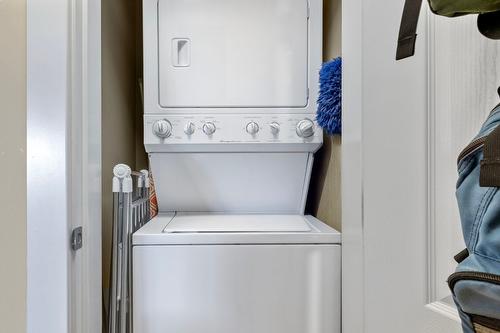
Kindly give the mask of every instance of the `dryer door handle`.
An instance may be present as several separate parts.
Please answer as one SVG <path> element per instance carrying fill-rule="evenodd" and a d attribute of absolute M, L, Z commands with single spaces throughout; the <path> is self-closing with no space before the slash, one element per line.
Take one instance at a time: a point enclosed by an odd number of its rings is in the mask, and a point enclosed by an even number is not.
<path fill-rule="evenodd" d="M 191 49 L 191 40 L 184 38 L 177 38 L 172 40 L 172 65 L 175 67 L 190 67 Z"/>

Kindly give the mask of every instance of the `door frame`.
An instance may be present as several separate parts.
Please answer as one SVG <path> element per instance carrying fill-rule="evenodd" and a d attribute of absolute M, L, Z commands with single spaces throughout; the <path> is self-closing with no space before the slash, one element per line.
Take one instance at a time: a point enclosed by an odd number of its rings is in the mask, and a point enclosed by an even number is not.
<path fill-rule="evenodd" d="M 100 0 L 27 0 L 27 272 L 27 332 L 77 332 L 94 333 L 102 330 L 101 291 L 101 147 L 100 141 L 101 113 Z M 73 253 L 70 244 L 71 232 L 75 226 L 83 226 L 83 248 Z"/>
<path fill-rule="evenodd" d="M 363 210 L 363 156 L 363 138 L 362 95 L 362 67 L 363 59 L 361 50 L 363 49 L 362 21 L 363 15 L 363 0 L 342 0 L 342 109 L 349 111 L 342 114 L 341 178 L 342 222 L 342 333 L 360 333 L 365 332 L 364 319 L 364 275 Z M 349 16 L 349 20 L 343 19 Z"/>

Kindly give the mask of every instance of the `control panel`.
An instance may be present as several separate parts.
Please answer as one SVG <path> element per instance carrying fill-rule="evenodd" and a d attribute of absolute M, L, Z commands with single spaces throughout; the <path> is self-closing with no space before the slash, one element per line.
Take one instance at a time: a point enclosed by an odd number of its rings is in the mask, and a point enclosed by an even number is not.
<path fill-rule="evenodd" d="M 215 151 L 229 151 L 231 145 L 235 145 L 244 150 L 262 150 L 262 144 L 266 143 L 266 150 L 275 151 L 316 151 L 322 143 L 322 131 L 311 114 L 291 114 L 284 115 L 277 114 L 273 115 L 145 115 L 144 122 L 144 136 L 147 152 L 186 151 L 197 151 L 201 146 L 212 145 Z"/>

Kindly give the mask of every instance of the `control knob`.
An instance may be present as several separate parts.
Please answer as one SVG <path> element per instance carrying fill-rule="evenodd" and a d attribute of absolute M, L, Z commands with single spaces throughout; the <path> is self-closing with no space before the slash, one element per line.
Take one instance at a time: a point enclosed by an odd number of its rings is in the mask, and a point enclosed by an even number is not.
<path fill-rule="evenodd" d="M 277 135 L 280 131 L 280 124 L 276 122 L 273 122 L 269 124 L 271 132 L 273 135 Z"/>
<path fill-rule="evenodd" d="M 311 120 L 306 118 L 298 122 L 296 128 L 296 132 L 298 136 L 302 138 L 306 138 L 310 137 L 315 134 L 314 133 L 315 129 L 314 128 L 315 124 Z"/>
<path fill-rule="evenodd" d="M 168 120 L 164 119 L 160 119 L 162 120 L 157 120 L 153 125 L 153 131 L 155 135 L 161 138 L 165 138 L 169 137 L 172 133 L 172 126 L 171 124 Z"/>
<path fill-rule="evenodd" d="M 185 134 L 188 135 L 192 135 L 195 131 L 195 124 L 191 122 L 189 122 L 185 125 L 184 130 Z"/>
<path fill-rule="evenodd" d="M 214 123 L 210 122 L 208 122 L 203 125 L 203 132 L 207 135 L 211 135 L 216 132 L 216 127 Z"/>
<path fill-rule="evenodd" d="M 252 121 L 247 124 L 246 129 L 247 133 L 252 134 L 250 135 L 255 135 L 259 130 L 259 125 L 255 122 Z"/>

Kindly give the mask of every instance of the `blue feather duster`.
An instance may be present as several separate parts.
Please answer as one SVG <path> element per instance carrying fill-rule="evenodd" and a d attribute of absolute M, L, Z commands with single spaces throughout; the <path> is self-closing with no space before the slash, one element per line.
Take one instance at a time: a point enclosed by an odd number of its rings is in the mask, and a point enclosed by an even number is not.
<path fill-rule="evenodd" d="M 320 85 L 318 101 L 317 120 L 318 124 L 329 134 L 341 134 L 341 84 L 342 80 L 341 76 L 342 70 L 342 62 L 340 57 L 339 57 L 328 62 L 324 63 L 320 71 L 319 76 Z"/>

